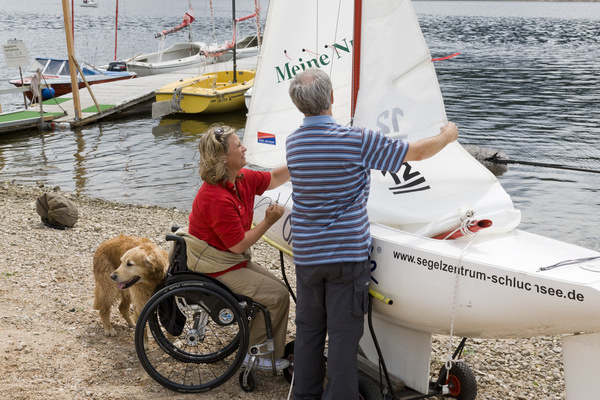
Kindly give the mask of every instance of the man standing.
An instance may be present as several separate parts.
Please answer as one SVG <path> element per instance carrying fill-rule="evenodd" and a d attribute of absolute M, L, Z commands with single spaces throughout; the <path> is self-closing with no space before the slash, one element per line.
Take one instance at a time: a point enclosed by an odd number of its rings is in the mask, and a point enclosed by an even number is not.
<path fill-rule="evenodd" d="M 295 400 L 358 400 L 357 354 L 359 341 L 363 333 L 364 317 L 368 308 L 368 292 L 370 280 L 369 254 L 371 243 L 367 206 L 371 169 L 393 172 L 397 172 L 404 162 L 421 160 L 433 156 L 458 137 L 458 130 L 452 122 L 442 127 L 439 135 L 410 143 L 389 139 L 380 132 L 362 128 L 344 127 L 337 124 L 332 116 L 333 89 L 329 76 L 320 69 L 312 68 L 297 74 L 290 84 L 289 93 L 294 104 L 305 117 L 302 125 L 288 137 L 286 144 L 286 156 L 293 188 L 292 230 L 294 259 L 297 280 L 296 335 L 294 354 Z M 325 370 L 324 350 L 326 335 L 329 335 L 327 366 Z M 327 387 L 322 388 L 327 371 Z"/>

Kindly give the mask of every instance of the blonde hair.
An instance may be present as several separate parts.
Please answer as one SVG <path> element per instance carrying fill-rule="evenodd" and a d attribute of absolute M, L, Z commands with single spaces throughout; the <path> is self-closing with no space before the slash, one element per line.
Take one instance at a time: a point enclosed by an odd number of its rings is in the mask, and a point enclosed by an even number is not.
<path fill-rule="evenodd" d="M 199 167 L 201 179 L 210 184 L 223 184 L 228 178 L 228 170 L 225 161 L 225 155 L 229 152 L 228 143 L 228 137 L 235 133 L 235 130 L 229 126 L 219 123 L 211 125 L 206 133 L 202 137 L 199 142 L 200 162 Z"/>

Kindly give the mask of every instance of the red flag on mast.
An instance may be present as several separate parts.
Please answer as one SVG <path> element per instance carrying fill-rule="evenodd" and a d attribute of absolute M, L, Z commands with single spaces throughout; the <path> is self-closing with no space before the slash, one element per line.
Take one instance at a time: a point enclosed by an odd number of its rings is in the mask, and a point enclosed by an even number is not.
<path fill-rule="evenodd" d="M 167 30 L 163 30 L 161 33 L 155 34 L 156 39 L 157 38 L 161 36 L 165 36 L 172 33 L 176 32 L 191 24 L 195 19 L 193 8 L 189 7 L 191 8 L 184 14 L 183 21 L 181 24 L 173 28 Z"/>

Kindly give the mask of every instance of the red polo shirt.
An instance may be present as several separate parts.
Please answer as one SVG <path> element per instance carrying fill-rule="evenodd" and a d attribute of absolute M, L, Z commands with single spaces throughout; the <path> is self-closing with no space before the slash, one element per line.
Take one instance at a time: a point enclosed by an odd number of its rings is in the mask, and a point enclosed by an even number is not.
<path fill-rule="evenodd" d="M 189 219 L 189 233 L 195 236 L 221 251 L 228 251 L 230 247 L 234 246 L 244 239 L 245 232 L 251 229 L 255 195 L 263 194 L 270 183 L 271 177 L 270 172 L 257 171 L 242 169 L 236 181 L 235 190 L 233 184 L 227 182 L 225 186 L 208 184 L 204 182 L 195 197 Z M 221 273 L 212 275 L 217 276 L 228 271 L 245 267 L 248 262 L 243 262 Z"/>

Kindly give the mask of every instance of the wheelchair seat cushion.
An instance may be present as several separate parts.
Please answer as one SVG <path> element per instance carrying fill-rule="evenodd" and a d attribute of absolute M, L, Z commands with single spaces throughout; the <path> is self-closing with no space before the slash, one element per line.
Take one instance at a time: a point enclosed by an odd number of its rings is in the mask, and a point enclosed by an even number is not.
<path fill-rule="evenodd" d="M 251 252 L 247 251 L 241 254 L 237 254 L 218 250 L 211 246 L 206 242 L 197 238 L 189 233 L 187 228 L 180 228 L 174 233 L 184 238 L 186 245 L 187 265 L 189 270 L 208 274 L 212 274 L 224 271 L 238 264 L 251 259 Z"/>

